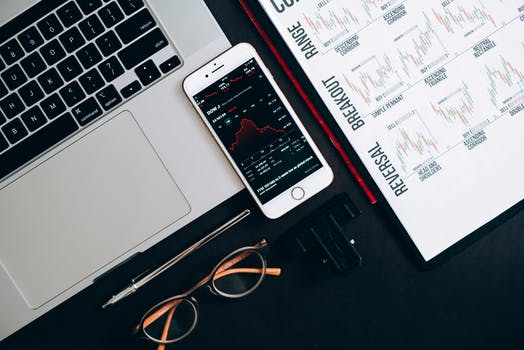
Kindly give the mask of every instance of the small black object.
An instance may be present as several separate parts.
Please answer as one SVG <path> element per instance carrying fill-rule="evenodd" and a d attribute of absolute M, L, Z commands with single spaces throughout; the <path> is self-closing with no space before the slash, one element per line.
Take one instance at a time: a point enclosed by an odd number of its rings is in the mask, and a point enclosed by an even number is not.
<path fill-rule="evenodd" d="M 73 108 L 72 112 L 78 123 L 83 126 L 89 123 L 98 117 L 103 113 L 101 109 L 98 104 L 92 96 L 86 100 Z"/>
<path fill-rule="evenodd" d="M 169 59 L 164 62 L 159 66 L 160 70 L 164 73 L 166 73 L 173 69 L 182 63 L 178 57 L 179 56 L 174 55 Z"/>
<path fill-rule="evenodd" d="M 99 91 L 96 95 L 98 102 L 99 102 L 105 111 L 109 110 L 118 104 L 122 101 L 122 99 L 117 91 L 114 86 L 115 85 L 110 85 L 105 88 Z"/>
<path fill-rule="evenodd" d="M 121 93 L 124 98 L 127 98 L 134 94 L 141 89 L 141 86 L 138 80 L 133 81 L 133 82 L 121 89 Z"/>
<path fill-rule="evenodd" d="M 135 72 L 138 77 L 139 78 L 141 83 L 145 86 L 151 83 L 155 80 L 159 78 L 160 78 L 161 74 L 160 72 L 152 60 L 151 59 L 136 67 Z"/>
<path fill-rule="evenodd" d="M 129 70 L 145 60 L 168 45 L 167 39 L 159 28 L 156 28 L 144 35 L 142 37 L 118 52 L 118 56 L 125 68 Z"/>
<path fill-rule="evenodd" d="M 306 254 L 319 256 L 324 263 L 329 263 L 330 265 L 337 274 L 347 274 L 356 267 L 361 265 L 362 258 L 356 248 L 354 239 L 348 233 L 344 231 L 343 226 L 347 221 L 352 220 L 359 216 L 360 212 L 352 202 L 347 194 L 343 193 L 334 197 L 294 226 L 282 236 L 280 247 L 284 249 L 286 255 L 294 257 Z"/>

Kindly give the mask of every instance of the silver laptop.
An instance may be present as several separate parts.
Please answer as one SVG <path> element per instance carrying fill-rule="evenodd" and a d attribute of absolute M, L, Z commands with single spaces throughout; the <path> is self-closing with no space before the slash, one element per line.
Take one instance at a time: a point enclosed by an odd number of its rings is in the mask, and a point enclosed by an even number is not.
<path fill-rule="evenodd" d="M 1 0 L 0 9 L 0 176 L 0 339 L 4 338 L 89 285 L 97 277 L 139 251 L 145 250 L 240 190 L 242 186 L 183 94 L 181 82 L 186 75 L 230 46 L 230 45 L 202 0 L 83 0 L 61 1 Z"/>

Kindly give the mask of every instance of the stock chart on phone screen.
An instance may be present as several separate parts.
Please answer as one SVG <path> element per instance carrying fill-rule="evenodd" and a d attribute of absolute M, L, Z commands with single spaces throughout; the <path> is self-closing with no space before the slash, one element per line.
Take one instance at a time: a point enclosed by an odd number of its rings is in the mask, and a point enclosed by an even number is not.
<path fill-rule="evenodd" d="M 263 204 L 317 170 L 322 166 L 305 138 L 255 60 L 252 58 L 193 97 L 226 148 Z"/>

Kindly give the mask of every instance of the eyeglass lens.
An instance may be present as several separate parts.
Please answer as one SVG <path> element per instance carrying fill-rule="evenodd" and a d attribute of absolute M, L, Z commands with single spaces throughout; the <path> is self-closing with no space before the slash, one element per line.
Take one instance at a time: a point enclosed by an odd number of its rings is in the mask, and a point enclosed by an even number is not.
<path fill-rule="evenodd" d="M 258 252 L 251 250 L 241 252 L 229 257 L 221 266 L 217 268 L 215 273 L 212 278 L 212 284 L 216 292 L 226 297 L 234 298 L 243 296 L 254 290 L 260 283 L 264 277 L 265 263 L 263 258 Z M 237 262 L 230 267 L 230 262 Z"/>
<path fill-rule="evenodd" d="M 144 319 L 143 330 L 146 335 L 152 340 L 159 342 L 170 342 L 178 340 L 184 337 L 192 331 L 196 324 L 197 318 L 197 308 L 195 304 L 188 299 L 178 299 L 159 306 L 150 310 Z"/>

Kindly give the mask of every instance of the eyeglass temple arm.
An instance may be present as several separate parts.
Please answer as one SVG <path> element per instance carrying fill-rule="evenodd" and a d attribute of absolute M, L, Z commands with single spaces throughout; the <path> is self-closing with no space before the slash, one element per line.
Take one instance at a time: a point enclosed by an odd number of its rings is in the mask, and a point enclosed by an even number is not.
<path fill-rule="evenodd" d="M 217 280 L 221 278 L 232 274 L 249 273 L 253 273 L 253 274 L 262 272 L 262 268 L 233 268 L 217 273 L 215 276 L 215 280 Z M 265 275 L 276 276 L 280 276 L 281 272 L 281 268 L 266 268 L 264 273 Z"/>
<path fill-rule="evenodd" d="M 175 305 L 171 310 L 168 315 L 163 330 L 161 337 L 161 340 L 166 340 L 168 335 L 170 325 L 172 321 L 172 318 L 177 306 Z M 165 348 L 165 344 L 159 344 L 157 348 L 157 350 L 164 350 Z"/>

